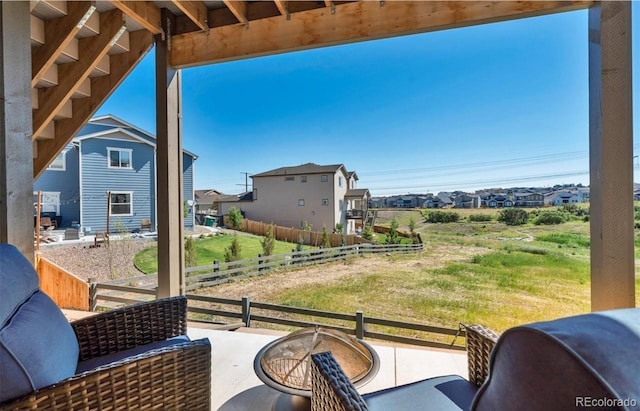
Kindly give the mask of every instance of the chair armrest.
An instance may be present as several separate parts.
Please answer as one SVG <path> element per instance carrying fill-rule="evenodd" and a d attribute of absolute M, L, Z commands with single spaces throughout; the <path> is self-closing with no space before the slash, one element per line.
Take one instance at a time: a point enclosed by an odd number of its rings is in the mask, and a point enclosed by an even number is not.
<path fill-rule="evenodd" d="M 208 339 L 201 339 L 151 351 L 74 376 L 60 382 L 33 392 L 22 397 L 0 405 L 0 411 L 19 410 L 68 410 L 79 409 L 88 410 L 111 409 L 160 409 L 211 410 L 211 347 Z"/>
<path fill-rule="evenodd" d="M 79 343 L 81 361 L 104 355 L 186 334 L 187 328 L 187 299 L 183 296 L 178 296 L 150 301 L 116 309 L 83 319 L 71 322 Z"/>
<path fill-rule="evenodd" d="M 312 380 L 311 411 L 366 411 L 368 408 L 362 397 L 358 393 L 333 356 L 329 351 L 312 355 L 311 373 Z"/>
<path fill-rule="evenodd" d="M 482 385 L 488 376 L 489 370 L 489 361 L 491 352 L 499 337 L 495 332 L 481 325 L 466 325 L 460 324 L 465 328 L 466 336 L 466 341 L 468 361 L 468 376 L 470 382 L 478 386 Z"/>

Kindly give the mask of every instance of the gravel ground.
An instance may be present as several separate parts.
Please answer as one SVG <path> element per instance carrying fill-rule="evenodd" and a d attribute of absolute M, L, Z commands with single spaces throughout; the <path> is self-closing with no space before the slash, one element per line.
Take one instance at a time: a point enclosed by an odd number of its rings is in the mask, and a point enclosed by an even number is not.
<path fill-rule="evenodd" d="M 99 281 L 105 281 L 142 275 L 134 266 L 133 259 L 139 251 L 147 247 L 156 245 L 156 241 L 152 239 L 138 238 L 128 238 L 123 240 L 112 241 L 108 247 L 89 248 L 89 244 L 75 244 L 65 245 L 59 244 L 41 245 L 41 252 L 42 256 L 75 275 L 85 280 L 93 278 Z M 210 228 L 197 226 L 192 234 L 197 235 L 211 232 Z"/>

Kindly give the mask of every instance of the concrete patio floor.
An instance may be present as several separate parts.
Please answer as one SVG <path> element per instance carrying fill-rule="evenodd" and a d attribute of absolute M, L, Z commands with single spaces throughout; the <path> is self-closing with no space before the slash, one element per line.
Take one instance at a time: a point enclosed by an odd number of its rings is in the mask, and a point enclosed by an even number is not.
<path fill-rule="evenodd" d="M 254 373 L 253 366 L 254 357 L 262 347 L 286 333 L 275 333 L 269 330 L 253 329 L 241 329 L 234 331 L 225 331 L 200 328 L 195 324 L 189 326 L 188 336 L 192 339 L 209 338 L 212 346 L 212 410 L 225 411 L 264 411 L 277 409 L 276 405 L 283 403 L 285 395 L 263 384 Z M 467 363 L 466 354 L 462 352 L 433 349 L 413 348 L 388 344 L 367 340 L 374 348 L 380 357 L 380 370 L 374 379 L 357 391 L 365 393 L 408 383 L 435 376 L 455 374 L 467 377 Z"/>
<path fill-rule="evenodd" d="M 212 410 L 223 411 L 269 411 L 281 409 L 292 398 L 265 385 L 254 373 L 253 360 L 262 347 L 288 333 L 256 328 L 240 328 L 234 331 L 225 331 L 202 323 L 188 322 L 188 334 L 190 339 L 208 338 L 212 347 Z M 454 374 L 467 378 L 468 374 L 466 353 L 460 351 L 424 348 L 366 340 L 376 351 L 380 359 L 379 373 L 367 384 L 357 390 L 362 394 L 433 377 Z M 96 313 L 71 310 L 63 310 L 67 318 L 71 321 Z"/>

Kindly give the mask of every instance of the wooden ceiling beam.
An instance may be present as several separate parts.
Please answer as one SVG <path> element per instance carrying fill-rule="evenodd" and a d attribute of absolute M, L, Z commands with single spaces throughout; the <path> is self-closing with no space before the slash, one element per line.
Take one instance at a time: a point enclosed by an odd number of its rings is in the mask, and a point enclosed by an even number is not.
<path fill-rule="evenodd" d="M 149 1 L 131 1 L 109 0 L 113 5 L 139 24 L 143 26 L 147 30 L 154 34 L 159 34 L 163 33 L 161 26 L 161 15 L 160 10 L 156 5 Z"/>
<path fill-rule="evenodd" d="M 248 22 L 247 13 L 247 5 L 246 1 L 224 0 L 224 3 L 227 7 L 233 14 L 237 18 L 239 22 L 245 24 Z"/>
<path fill-rule="evenodd" d="M 56 59 L 71 42 L 87 20 L 97 8 L 90 2 L 82 1 L 74 1 L 67 4 L 68 12 L 66 16 L 45 22 L 45 44 L 32 48 L 32 87 L 36 87 L 35 86 L 54 63 Z"/>
<path fill-rule="evenodd" d="M 153 45 L 153 36 L 148 30 L 141 30 L 130 33 L 130 52 L 114 55 L 110 59 L 110 75 L 91 78 L 91 96 L 73 100 L 73 118 L 55 121 L 55 140 L 38 140 L 38 156 L 34 160 L 34 180 L 44 171 L 48 165 L 69 142 L 94 114 L 104 102 L 151 49 Z"/>
<path fill-rule="evenodd" d="M 107 53 L 114 43 L 124 30 L 124 17 L 121 11 L 116 9 L 100 14 L 100 35 L 79 39 L 79 61 L 71 63 L 60 64 L 58 72 L 59 81 L 58 86 L 40 89 L 39 94 L 39 108 L 33 111 L 33 139 L 37 138 L 44 128 L 55 116 L 62 106 L 66 103 L 76 90 L 89 75 L 95 66 Z"/>
<path fill-rule="evenodd" d="M 274 2 L 279 11 L 281 15 L 289 16 L 288 3 L 288 1 L 284 0 L 274 0 Z"/>
<path fill-rule="evenodd" d="M 210 35 L 199 33 L 186 33 L 172 37 L 171 64 L 178 68 L 208 64 L 340 44 L 475 25 L 480 24 L 588 8 L 594 1 L 549 1 L 388 1 L 384 2 L 364 1 L 335 5 L 335 14 L 324 8 L 289 14 L 291 19 L 284 24 L 285 15 L 250 21 L 250 26 L 234 25 L 212 28 Z"/>
<path fill-rule="evenodd" d="M 172 0 L 173 4 L 180 10 L 193 22 L 202 30 L 209 32 L 208 19 L 208 10 L 205 4 L 201 1 L 173 0 Z"/>

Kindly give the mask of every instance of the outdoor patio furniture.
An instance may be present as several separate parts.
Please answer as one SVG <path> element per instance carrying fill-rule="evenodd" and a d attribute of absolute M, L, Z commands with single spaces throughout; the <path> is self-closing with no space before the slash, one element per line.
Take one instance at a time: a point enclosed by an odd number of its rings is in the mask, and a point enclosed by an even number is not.
<path fill-rule="evenodd" d="M 51 219 L 50 217 L 41 217 L 40 219 L 40 223 L 41 227 L 45 228 L 45 229 L 49 227 L 55 228 L 56 226 L 56 221 Z"/>
<path fill-rule="evenodd" d="M 147 231 L 151 231 L 151 220 L 147 218 L 143 219 L 141 219 L 141 232 L 146 230 Z"/>
<path fill-rule="evenodd" d="M 79 230 L 74 228 L 66 228 L 65 230 L 64 239 L 67 240 L 78 240 L 79 238 Z"/>
<path fill-rule="evenodd" d="M 469 381 L 454 375 L 432 378 L 364 395 L 358 393 L 329 352 L 312 355 L 312 410 L 350 410 L 355 411 L 374 410 L 505 410 L 558 411 L 587 408 L 614 410 L 637 410 L 640 405 L 640 310 L 635 308 L 588 314 L 511 328 L 500 337 L 491 353 L 487 375 L 472 362 L 484 363 L 485 354 L 477 354 L 476 342 L 480 328 L 475 326 L 468 328 L 467 348 L 469 356 Z"/>
<path fill-rule="evenodd" d="M 0 243 L 0 410 L 46 410 L 162 409 L 209 410 L 211 397 L 211 349 L 208 339 L 190 341 L 186 335 L 186 297 L 167 298 L 117 309 L 69 323 L 53 301 L 39 289 L 37 274 L 27 259 L 12 245 Z"/>

